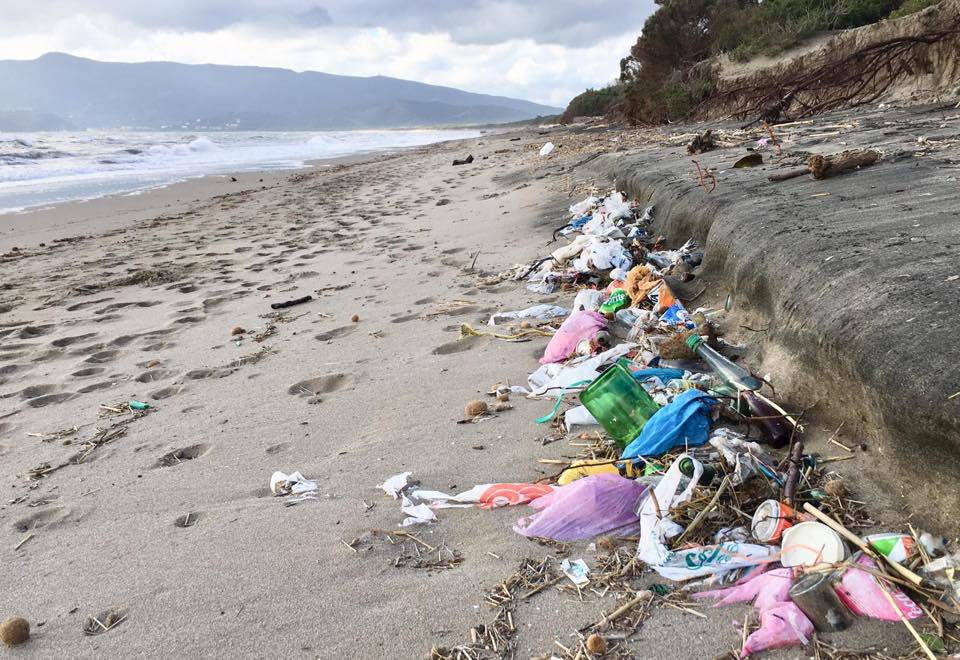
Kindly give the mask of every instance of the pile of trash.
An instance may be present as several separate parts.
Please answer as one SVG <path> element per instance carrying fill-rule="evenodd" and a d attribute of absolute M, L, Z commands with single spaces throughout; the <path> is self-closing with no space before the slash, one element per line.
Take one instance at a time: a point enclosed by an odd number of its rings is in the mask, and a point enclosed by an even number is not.
<path fill-rule="evenodd" d="M 442 508 L 528 505 L 534 512 L 515 521 L 514 532 L 528 537 L 563 542 L 613 537 L 638 537 L 634 558 L 678 589 L 692 592 L 695 599 L 716 599 L 717 605 L 752 601 L 761 625 L 744 639 L 741 658 L 771 648 L 810 644 L 815 632 L 842 631 L 858 616 L 904 624 L 927 658 L 945 649 L 943 616 L 960 615 L 960 551 L 948 551 L 943 540 L 911 528 L 863 536 L 850 530 L 872 526 L 863 504 L 849 497 L 844 480 L 824 466 L 829 461 L 805 452 L 801 420 L 780 407 L 770 384 L 740 362 L 746 348 L 723 340 L 724 309 L 691 308 L 683 303 L 705 255 L 692 239 L 674 250 L 650 230 L 655 208 L 643 208 L 617 191 L 589 197 L 570 207 L 570 219 L 553 234 L 569 241 L 548 256 L 499 275 L 499 279 L 523 280 L 534 293 L 570 292 L 571 308 L 544 305 L 493 315 L 488 325 L 554 330 L 537 369 L 528 375 L 527 385 L 494 388 L 500 401 L 514 393 L 551 402 L 553 410 L 536 421 L 570 432 L 603 428 L 585 455 L 542 482 L 483 484 L 456 495 L 419 488 L 406 473 L 389 478 L 379 487 L 401 502 L 405 526 L 432 523 Z M 589 567 L 579 560 L 573 563 L 577 587 L 590 580 Z M 927 617 L 936 633 L 920 632 L 913 622 Z"/>

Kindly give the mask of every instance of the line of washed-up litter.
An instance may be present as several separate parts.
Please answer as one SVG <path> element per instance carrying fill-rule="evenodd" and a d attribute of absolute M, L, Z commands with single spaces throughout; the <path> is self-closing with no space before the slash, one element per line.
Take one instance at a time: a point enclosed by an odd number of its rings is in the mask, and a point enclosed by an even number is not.
<path fill-rule="evenodd" d="M 916 620 L 928 616 L 943 634 L 941 614 L 960 615 L 960 552 L 948 552 L 941 541 L 911 529 L 862 537 L 851 530 L 870 525 L 862 503 L 848 498 L 842 479 L 825 469 L 821 457 L 804 452 L 802 422 L 775 402 L 772 387 L 737 361 L 746 349 L 722 340 L 723 309 L 693 308 L 682 302 L 705 256 L 694 240 L 672 250 L 651 229 L 655 209 L 630 202 L 618 191 L 602 197 L 591 196 L 570 207 L 570 220 L 553 234 L 569 241 L 546 257 L 501 274 L 500 279 L 522 280 L 536 293 L 571 292 L 570 309 L 545 304 L 492 316 L 489 326 L 547 327 L 560 321 L 526 387 L 500 387 L 491 393 L 505 398 L 512 392 L 548 401 L 553 409 L 536 421 L 569 430 L 602 427 L 606 435 L 602 450 L 572 463 L 542 483 L 500 483 L 480 485 L 455 495 L 420 488 L 404 473 L 387 479 L 380 487 L 402 503 L 403 526 L 432 523 L 441 508 L 530 505 L 534 512 L 517 520 L 512 529 L 525 536 L 568 542 L 602 536 L 639 537 L 635 558 L 680 588 L 725 587 L 696 593 L 697 598 L 718 599 L 717 605 L 751 601 L 759 612 L 760 626 L 744 640 L 741 657 L 766 649 L 809 644 L 815 632 L 844 630 L 856 615 L 904 623 L 928 658 L 944 643 L 935 633 L 918 633 Z M 564 567 L 578 585 L 589 580 L 588 568 L 580 560 Z"/>

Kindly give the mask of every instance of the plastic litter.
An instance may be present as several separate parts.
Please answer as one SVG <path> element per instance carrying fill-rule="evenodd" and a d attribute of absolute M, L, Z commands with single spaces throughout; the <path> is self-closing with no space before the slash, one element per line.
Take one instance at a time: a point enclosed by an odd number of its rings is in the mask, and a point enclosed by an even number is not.
<path fill-rule="evenodd" d="M 480 508 L 489 509 L 528 503 L 553 492 L 556 488 L 548 484 L 512 483 L 480 484 L 461 493 L 454 495 L 428 490 L 411 490 L 408 495 L 413 501 L 427 501 L 432 509 L 476 506 Z"/>
<path fill-rule="evenodd" d="M 890 594 L 905 618 L 912 620 L 924 616 L 923 610 L 900 589 L 892 584 L 881 585 L 875 576 L 854 566 L 845 571 L 836 588 L 837 595 L 847 608 L 856 615 L 894 622 L 900 621 L 900 617 L 883 594 L 884 589 Z M 855 564 L 876 571 L 878 566 L 871 558 L 859 552 L 855 557 Z"/>
<path fill-rule="evenodd" d="M 512 321 L 534 320 L 538 322 L 548 322 L 556 318 L 566 317 L 570 311 L 562 307 L 545 304 L 541 304 L 518 311 L 499 312 L 491 316 L 488 322 L 488 326 L 494 326 Z"/>
<path fill-rule="evenodd" d="M 785 566 L 812 566 L 820 564 L 834 564 L 843 561 L 848 555 L 847 548 L 839 534 L 824 524 L 814 521 L 805 521 L 790 527 L 783 532 L 781 562 Z"/>
<path fill-rule="evenodd" d="M 789 593 L 793 580 L 792 570 L 785 568 L 781 568 L 766 572 L 742 581 L 732 588 L 719 590 L 698 592 L 692 595 L 695 599 L 715 598 L 719 599 L 714 605 L 714 607 L 735 603 L 751 601 L 761 612 L 772 608 L 779 604 L 790 600 Z"/>
<path fill-rule="evenodd" d="M 675 523 L 670 516 L 670 510 L 689 499 L 702 474 L 702 463 L 693 459 L 694 472 L 685 489 L 678 494 L 681 481 L 685 478 L 680 468 L 682 462 L 693 457 L 684 454 L 677 458 L 654 488 L 653 497 L 646 497 L 642 502 L 640 511 L 641 529 L 637 558 L 651 566 L 657 573 L 670 580 L 681 581 L 754 565 L 769 563 L 777 558 L 779 548 L 732 541 L 677 551 L 672 551 L 663 542 L 681 533 L 683 528 Z"/>
<path fill-rule="evenodd" d="M 589 583 L 589 568 L 585 562 L 581 559 L 572 560 L 568 559 L 563 559 L 561 563 L 561 571 L 576 585 L 581 587 Z"/>
<path fill-rule="evenodd" d="M 541 156 L 546 156 L 550 154 L 555 149 L 555 145 L 551 142 L 548 142 L 540 149 L 539 154 Z"/>
<path fill-rule="evenodd" d="M 602 534 L 614 532 L 618 535 L 629 535 L 636 532 L 640 523 L 634 512 L 634 504 L 644 491 L 644 486 L 632 480 L 612 474 L 599 474 L 580 479 L 536 500 L 529 504 L 539 512 L 517 521 L 513 528 L 519 534 L 530 537 L 542 537 L 560 541 L 571 541 L 591 538 Z"/>
<path fill-rule="evenodd" d="M 761 613 L 761 626 L 749 636 L 741 651 L 741 659 L 765 650 L 808 644 L 814 632 L 813 624 L 793 602 L 783 602 Z"/>
<path fill-rule="evenodd" d="M 621 455 L 625 458 L 641 456 L 659 456 L 676 446 L 686 446 L 695 447 L 705 444 L 708 440 L 711 407 L 718 403 L 716 399 L 698 390 L 689 390 L 677 396 L 669 405 L 662 408 L 653 415 L 644 426 L 640 436 L 630 443 Z"/>
<path fill-rule="evenodd" d="M 602 329 L 606 327 L 606 320 L 601 314 L 591 311 L 579 310 L 573 312 L 563 323 L 551 339 L 546 348 L 540 363 L 545 364 L 561 362 L 574 354 L 578 342 L 584 339 L 592 339 Z"/>
<path fill-rule="evenodd" d="M 271 492 L 276 496 L 286 497 L 285 506 L 290 506 L 308 500 L 319 500 L 318 485 L 316 481 L 308 480 L 299 472 L 287 474 L 277 471 L 272 474 L 270 481 Z"/>

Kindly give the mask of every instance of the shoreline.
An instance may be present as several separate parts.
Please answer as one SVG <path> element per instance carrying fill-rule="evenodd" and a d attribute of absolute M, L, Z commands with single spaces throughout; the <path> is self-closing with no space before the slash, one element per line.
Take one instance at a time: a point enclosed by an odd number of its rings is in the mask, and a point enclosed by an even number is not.
<path fill-rule="evenodd" d="M 220 174 L 206 174 L 128 193 L 113 193 L 94 198 L 73 200 L 0 214 L 0 254 L 14 248 L 34 247 L 57 239 L 68 239 L 120 229 L 153 218 L 160 212 L 165 215 L 181 214 L 196 205 L 201 205 L 219 196 L 264 189 L 281 185 L 292 176 L 304 173 L 319 172 L 336 167 L 374 161 L 408 150 L 421 149 L 435 145 L 424 145 L 396 150 L 383 150 L 308 161 L 299 167 L 279 169 L 251 170 Z"/>

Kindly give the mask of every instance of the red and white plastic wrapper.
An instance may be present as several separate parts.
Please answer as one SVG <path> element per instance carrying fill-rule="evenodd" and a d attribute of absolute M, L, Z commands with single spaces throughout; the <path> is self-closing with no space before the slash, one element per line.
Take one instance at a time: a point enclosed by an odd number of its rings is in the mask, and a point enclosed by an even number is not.
<path fill-rule="evenodd" d="M 761 626 L 749 636 L 741 651 L 740 658 L 746 658 L 753 654 L 766 650 L 801 645 L 807 645 L 810 641 L 814 632 L 814 625 L 792 601 L 779 603 L 761 613 Z"/>
<path fill-rule="evenodd" d="M 488 509 L 525 504 L 537 499 L 554 491 L 555 487 L 547 484 L 511 483 L 480 484 L 464 492 L 454 495 L 428 490 L 415 490 L 409 493 L 411 500 L 426 502 L 431 509 L 476 507 Z"/>
<path fill-rule="evenodd" d="M 837 594 L 842 603 L 856 615 L 894 622 L 901 621 L 897 612 L 883 594 L 884 588 L 888 592 L 905 618 L 912 620 L 924 616 L 923 610 L 906 595 L 903 591 L 891 584 L 881 585 L 877 578 L 865 571 L 852 567 L 844 572 L 839 584 L 835 588 Z M 876 563 L 868 556 L 862 554 L 857 558 L 856 563 L 873 570 L 877 569 Z"/>
<path fill-rule="evenodd" d="M 671 509 L 688 500 L 702 475 L 702 465 L 694 459 L 694 473 L 687 488 L 678 494 L 679 485 L 684 475 L 680 470 L 680 462 L 689 456 L 685 454 L 677 458 L 654 489 L 654 497 L 647 497 L 640 511 L 641 527 L 640 539 L 636 556 L 666 579 L 681 581 L 741 568 L 776 561 L 779 557 L 779 548 L 775 546 L 764 546 L 734 541 L 673 551 L 666 546 L 664 541 L 681 533 L 684 529 L 670 518 Z"/>

